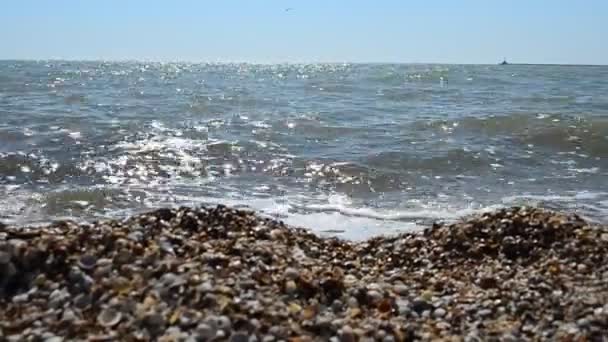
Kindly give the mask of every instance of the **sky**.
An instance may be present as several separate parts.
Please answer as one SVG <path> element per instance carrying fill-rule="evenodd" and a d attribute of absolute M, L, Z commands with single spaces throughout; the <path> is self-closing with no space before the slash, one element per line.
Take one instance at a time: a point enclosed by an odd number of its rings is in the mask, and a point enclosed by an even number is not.
<path fill-rule="evenodd" d="M 0 15 L 0 59 L 143 60 L 166 61 L 237 62 L 271 63 L 284 62 L 360 62 L 449 63 L 496 63 L 505 58 L 512 63 L 608 64 L 608 0 L 428 0 L 424 1 L 370 0 L 173 0 L 2 0 Z"/>

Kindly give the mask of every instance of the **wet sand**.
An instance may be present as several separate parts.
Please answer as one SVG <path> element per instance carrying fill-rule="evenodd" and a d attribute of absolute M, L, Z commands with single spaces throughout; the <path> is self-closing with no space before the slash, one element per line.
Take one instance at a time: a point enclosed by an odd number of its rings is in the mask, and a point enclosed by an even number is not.
<path fill-rule="evenodd" d="M 566 341 L 603 340 L 608 339 L 608 227 L 589 224 L 578 216 L 532 208 L 512 208 L 470 217 L 451 225 L 436 224 L 421 232 L 354 242 L 322 237 L 249 212 L 221 206 L 213 208 L 163 209 L 121 220 L 82 225 L 64 221 L 37 228 L 0 227 L 0 340 L 19 341 L 93 340 L 98 341 L 314 341 L 505 340 L 561 340 Z"/>

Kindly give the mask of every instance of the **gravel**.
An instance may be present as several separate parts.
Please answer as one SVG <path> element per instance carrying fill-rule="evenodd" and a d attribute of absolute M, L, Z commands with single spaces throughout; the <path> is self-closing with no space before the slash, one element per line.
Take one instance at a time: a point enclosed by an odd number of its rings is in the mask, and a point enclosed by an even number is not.
<path fill-rule="evenodd" d="M 319 237 L 304 229 L 286 226 L 281 222 L 261 217 L 252 212 L 220 206 L 212 208 L 162 209 L 123 220 L 81 224 L 69 221 L 55 222 L 43 227 L 10 227 L 0 224 L 0 340 L 18 341 L 37 340 L 217 341 L 318 341 L 501 340 L 602 340 L 608 338 L 608 228 L 591 224 L 576 215 L 525 207 L 505 209 L 466 218 L 451 225 L 435 224 L 421 232 L 354 242 Z"/>

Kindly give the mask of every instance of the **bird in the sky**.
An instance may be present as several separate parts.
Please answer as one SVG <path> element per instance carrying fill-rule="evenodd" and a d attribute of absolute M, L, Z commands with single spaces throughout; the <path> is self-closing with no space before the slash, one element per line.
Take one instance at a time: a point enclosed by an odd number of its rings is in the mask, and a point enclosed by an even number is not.
<path fill-rule="evenodd" d="M 290 7 L 288 8 L 286 8 L 285 11 L 286 12 L 292 11 L 294 9 Z"/>

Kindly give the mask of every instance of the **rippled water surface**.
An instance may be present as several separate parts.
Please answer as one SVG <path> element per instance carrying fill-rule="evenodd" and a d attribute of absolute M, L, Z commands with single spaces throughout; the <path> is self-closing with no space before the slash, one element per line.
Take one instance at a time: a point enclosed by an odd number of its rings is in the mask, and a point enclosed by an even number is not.
<path fill-rule="evenodd" d="M 257 209 L 293 224 L 308 227 L 320 233 L 358 238 L 413 229 L 434 220 L 451 220 L 469 213 L 495 207 L 526 203 L 576 211 L 591 219 L 606 221 L 608 212 L 608 67 L 498 65 L 281 65 L 0 61 L 0 220 L 18 223 L 35 223 L 68 217 L 90 220 L 120 216 L 162 206 L 223 203 Z"/>

